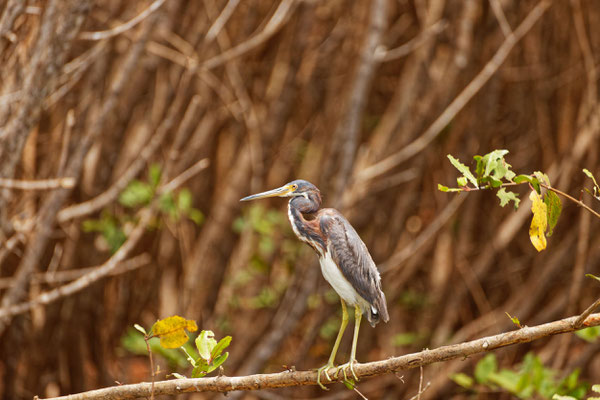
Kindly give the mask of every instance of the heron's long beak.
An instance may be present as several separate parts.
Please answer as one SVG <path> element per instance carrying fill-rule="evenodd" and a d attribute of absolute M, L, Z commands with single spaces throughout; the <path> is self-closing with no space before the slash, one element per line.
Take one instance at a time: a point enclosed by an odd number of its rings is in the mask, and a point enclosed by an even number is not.
<path fill-rule="evenodd" d="M 247 201 L 266 198 L 271 197 L 283 197 L 290 193 L 294 190 L 291 185 L 286 185 L 279 188 L 248 196 L 241 199 L 240 201 Z"/>

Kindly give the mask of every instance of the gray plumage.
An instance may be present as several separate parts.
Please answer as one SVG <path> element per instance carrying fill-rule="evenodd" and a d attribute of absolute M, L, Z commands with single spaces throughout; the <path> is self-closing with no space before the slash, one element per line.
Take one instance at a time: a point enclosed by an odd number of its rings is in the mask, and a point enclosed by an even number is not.
<path fill-rule="evenodd" d="M 365 307 L 361 304 L 364 314 L 373 327 L 382 319 L 386 323 L 389 319 L 385 296 L 381 288 L 381 281 L 379 272 L 366 246 L 350 223 L 336 209 L 322 209 L 317 214 L 317 218 L 320 222 L 320 228 L 327 240 L 327 244 L 334 262 L 340 269 L 343 275 L 357 292 L 371 307 Z"/>

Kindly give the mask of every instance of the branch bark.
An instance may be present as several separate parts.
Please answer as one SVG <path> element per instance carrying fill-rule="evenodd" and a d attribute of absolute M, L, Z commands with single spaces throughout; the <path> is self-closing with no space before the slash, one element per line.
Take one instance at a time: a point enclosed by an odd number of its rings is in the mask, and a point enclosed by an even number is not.
<path fill-rule="evenodd" d="M 576 331 L 575 324 L 579 316 L 575 316 L 532 327 L 527 327 L 458 344 L 443 346 L 436 349 L 423 351 L 378 361 L 355 365 L 354 369 L 358 378 L 382 375 L 424 366 L 440 362 L 461 358 L 515 344 L 531 342 L 549 336 Z M 311 385 L 316 385 L 317 375 L 315 371 L 285 371 L 285 372 L 234 377 L 221 376 L 209 378 L 183 379 L 155 382 L 154 387 L 154 395 L 171 395 L 189 392 L 227 392 L 237 390 L 254 390 L 283 387 Z M 131 399 L 151 396 L 151 383 L 140 383 L 100 389 L 77 394 L 52 398 L 47 400 Z M 600 326 L 600 312 L 589 316 L 584 320 L 583 327 Z M 344 375 L 340 374 L 339 378 L 334 378 L 332 382 L 339 382 Z"/>

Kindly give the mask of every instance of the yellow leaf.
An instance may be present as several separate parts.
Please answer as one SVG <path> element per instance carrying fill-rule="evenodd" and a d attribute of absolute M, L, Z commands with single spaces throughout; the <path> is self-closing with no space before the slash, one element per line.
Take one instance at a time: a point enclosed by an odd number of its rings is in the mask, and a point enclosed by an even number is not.
<path fill-rule="evenodd" d="M 191 320 L 186 320 L 185 318 L 178 316 L 173 316 L 157 321 L 152 328 L 152 334 L 160 338 L 161 345 L 165 348 L 176 348 L 181 346 L 186 343 L 189 339 L 185 330 L 192 332 L 196 331 L 198 329 L 195 321 Z"/>
<path fill-rule="evenodd" d="M 533 215 L 529 231 L 530 239 L 533 245 L 538 252 L 543 250 L 546 248 L 547 242 L 545 234 L 547 227 L 547 205 L 542 200 L 541 196 L 536 191 L 531 191 L 530 198 L 532 201 L 532 206 L 531 208 Z"/>

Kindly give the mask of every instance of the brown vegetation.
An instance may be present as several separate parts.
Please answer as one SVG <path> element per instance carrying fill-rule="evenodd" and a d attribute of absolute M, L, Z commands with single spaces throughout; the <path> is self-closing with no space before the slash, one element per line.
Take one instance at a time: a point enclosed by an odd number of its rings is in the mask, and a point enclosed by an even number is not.
<path fill-rule="evenodd" d="M 499 207 L 497 197 L 485 191 L 456 196 L 436 191 L 437 183 L 453 184 L 456 173 L 444 156 L 449 153 L 468 163 L 470 156 L 505 147 L 515 172 L 547 171 L 554 186 L 576 197 L 589 182 L 580 171 L 584 167 L 599 176 L 598 62 L 600 10 L 593 0 L 553 1 L 311 1 L 50 0 L 43 2 L 3 1 L 0 20 L 0 298 L 0 395 L 7 399 L 57 395 L 149 379 L 148 361 L 122 351 L 121 336 L 136 322 L 148 327 L 157 319 L 176 313 L 197 321 L 200 328 L 234 336 L 224 373 L 231 376 L 317 367 L 325 363 L 337 329 L 339 304 L 320 275 L 316 256 L 292 236 L 281 199 L 247 207 L 238 199 L 301 177 L 320 187 L 325 205 L 339 208 L 358 230 L 380 268 L 391 320 L 373 329 L 363 324 L 358 349 L 358 361 L 373 361 L 514 329 L 506 311 L 525 324 L 534 325 L 578 314 L 598 297 L 597 285 L 583 275 L 600 271 L 600 220 L 568 202 L 545 252 L 537 253 L 528 239 L 529 205 L 525 201 L 518 211 Z M 600 342 L 590 344 L 567 334 L 496 352 L 503 366 L 517 365 L 524 353 L 533 349 L 548 366 L 566 373 L 579 366 L 584 380 L 600 384 Z M 202 224 L 166 216 L 157 200 L 139 210 L 125 207 L 117 199 L 133 178 L 147 180 L 149 163 L 161 165 L 160 193 L 189 188 L 205 219 Z M 399 377 L 389 374 L 360 382 L 359 390 L 369 398 L 411 398 L 419 388 L 419 371 L 411 370 Z M 447 376 L 458 371 L 472 372 L 475 359 L 444 362 L 424 368 L 424 380 L 431 383 L 420 398 L 445 398 L 461 391 Z M 101 234 L 84 229 L 84 221 L 104 216 L 113 217 L 128 239 L 113 255 Z M 246 394 L 247 398 L 349 397 L 357 394 L 338 385 L 327 394 L 312 386 Z M 351 336 L 347 333 L 337 359 L 346 362 Z M 415 333 L 413 342 L 399 346 L 396 334 Z M 270 222 L 266 230 L 252 224 L 265 216 Z M 586 195 L 582 198 L 598 210 L 598 202 Z"/>

